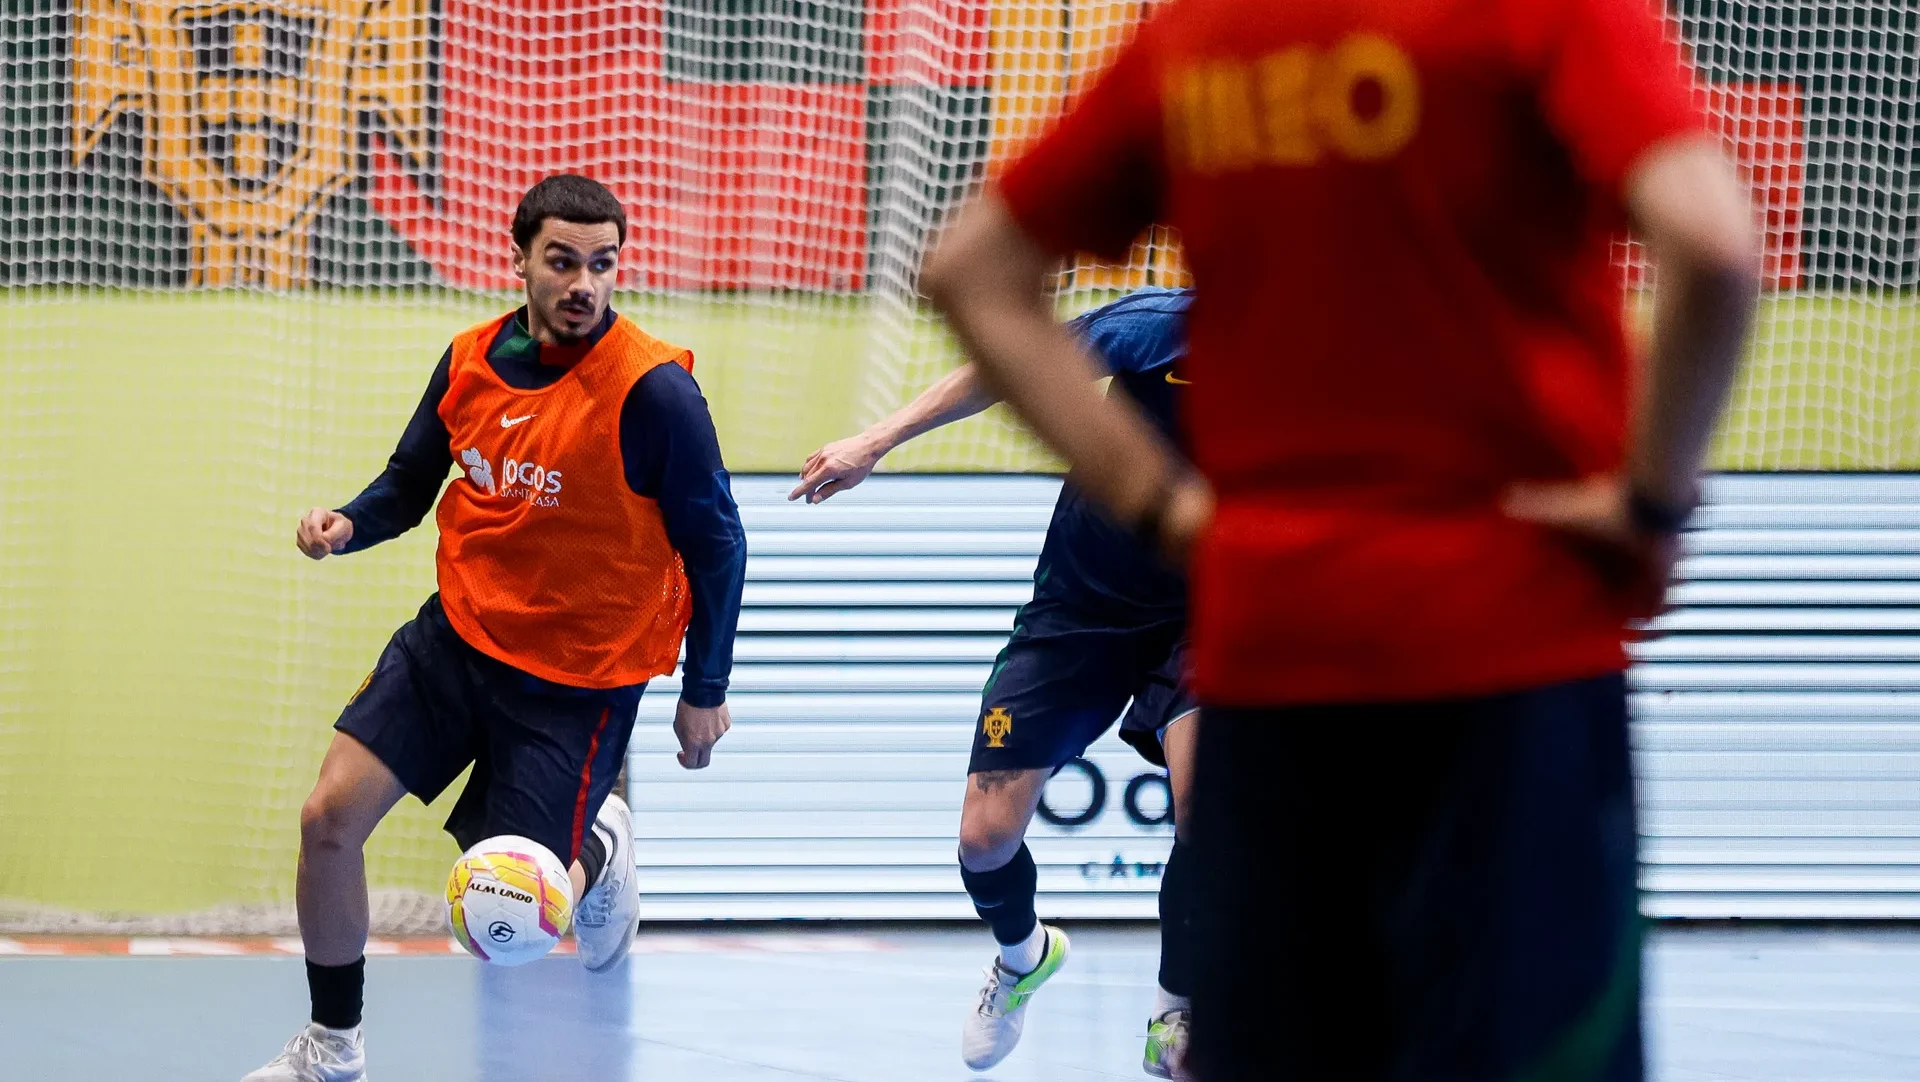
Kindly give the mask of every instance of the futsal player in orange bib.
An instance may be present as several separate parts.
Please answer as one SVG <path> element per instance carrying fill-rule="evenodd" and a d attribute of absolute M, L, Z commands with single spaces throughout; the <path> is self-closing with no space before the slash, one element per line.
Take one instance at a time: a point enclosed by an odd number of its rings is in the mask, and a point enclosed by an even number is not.
<path fill-rule="evenodd" d="M 297 901 L 312 1002 L 311 1023 L 247 1082 L 361 1082 L 366 1077 L 361 1024 L 368 904 L 361 846 L 385 814 L 407 793 L 430 802 L 471 764 L 474 770 L 445 827 L 463 848 L 503 833 L 531 837 L 571 866 L 578 956 L 591 971 L 612 969 L 630 950 L 638 915 L 631 812 L 613 791 L 646 683 L 673 671 L 684 639 L 687 655 L 675 725 L 683 767 L 700 770 L 730 724 L 726 695 L 744 576 L 746 542 L 707 406 L 693 377 L 692 353 L 654 338 L 609 308 L 627 225 L 621 204 L 606 188 L 582 176 L 555 176 L 527 191 L 512 222 L 514 268 L 526 283 L 526 306 L 461 333 L 443 357 L 385 472 L 345 508 L 312 510 L 298 525 L 297 544 L 311 559 L 356 552 L 417 526 L 438 497 L 438 590 L 397 633 L 340 717 L 316 787 L 303 808 Z"/>

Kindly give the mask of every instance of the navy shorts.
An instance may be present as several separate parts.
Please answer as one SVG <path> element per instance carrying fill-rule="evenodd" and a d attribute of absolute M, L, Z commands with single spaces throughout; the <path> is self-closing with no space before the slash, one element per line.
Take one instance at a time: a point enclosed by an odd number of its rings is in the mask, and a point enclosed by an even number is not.
<path fill-rule="evenodd" d="M 1159 736 L 1168 724 L 1197 707 L 1183 680 L 1185 619 L 1153 619 L 1131 624 L 1052 595 L 1038 594 L 1017 613 L 1013 634 L 999 656 L 983 693 L 980 720 L 976 726 L 968 773 L 1003 770 L 1055 769 L 1080 756 L 1120 718 L 1121 736 L 1155 766 L 1166 766 Z"/>
<path fill-rule="evenodd" d="M 334 728 L 364 743 L 421 802 L 431 802 L 471 764 L 474 769 L 445 826 L 463 849 L 492 836 L 515 833 L 541 843 L 569 864 L 576 859 L 583 836 L 617 781 L 645 684 L 603 691 L 568 687 L 538 678 L 486 655 L 466 643 L 448 623 L 436 594 L 393 636 L 365 683 L 344 709 Z"/>
<path fill-rule="evenodd" d="M 1640 1014 L 1642 922 L 1638 909 L 1635 815 L 1624 679 L 1615 675 L 1491 697 L 1434 702 L 1260 709 L 1208 708 L 1198 736 L 1191 829 L 1195 968 L 1191 1061 L 1206 1082 L 1480 1082 L 1527 1079 L 1639 1082 L 1644 1076 Z"/>

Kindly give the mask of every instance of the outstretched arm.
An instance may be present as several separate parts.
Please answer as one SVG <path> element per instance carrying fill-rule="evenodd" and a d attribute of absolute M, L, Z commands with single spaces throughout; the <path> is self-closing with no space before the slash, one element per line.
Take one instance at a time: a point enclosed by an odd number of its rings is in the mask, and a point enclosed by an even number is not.
<path fill-rule="evenodd" d="M 440 360 L 384 471 L 349 504 L 334 511 L 316 507 L 304 517 L 297 531 L 297 544 L 312 560 L 324 559 L 327 555 L 356 552 L 394 538 L 418 525 L 431 509 L 452 464 L 449 434 L 438 410 L 448 388 L 451 350 Z"/>
<path fill-rule="evenodd" d="M 973 364 L 966 364 L 946 375 L 904 407 L 858 435 L 826 445 L 806 459 L 799 484 L 788 499 L 806 498 L 808 503 L 818 503 L 865 480 L 881 458 L 900 445 L 924 433 L 980 413 L 999 400 L 982 383 Z"/>

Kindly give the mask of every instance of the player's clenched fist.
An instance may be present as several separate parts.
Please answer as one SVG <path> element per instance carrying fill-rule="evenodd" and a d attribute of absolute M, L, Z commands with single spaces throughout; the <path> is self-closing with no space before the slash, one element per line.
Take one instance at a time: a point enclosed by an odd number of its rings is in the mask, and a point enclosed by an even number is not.
<path fill-rule="evenodd" d="M 684 769 L 695 770 L 702 769 L 709 765 L 713 746 L 731 727 L 730 712 L 725 704 L 710 708 L 693 706 L 683 700 L 678 704 L 674 724 L 674 731 L 682 748 L 676 757 Z"/>
<path fill-rule="evenodd" d="M 301 551 L 311 559 L 320 560 L 331 554 L 340 552 L 353 536 L 353 524 L 349 519 L 335 511 L 315 507 L 302 519 L 297 530 L 296 541 Z"/>

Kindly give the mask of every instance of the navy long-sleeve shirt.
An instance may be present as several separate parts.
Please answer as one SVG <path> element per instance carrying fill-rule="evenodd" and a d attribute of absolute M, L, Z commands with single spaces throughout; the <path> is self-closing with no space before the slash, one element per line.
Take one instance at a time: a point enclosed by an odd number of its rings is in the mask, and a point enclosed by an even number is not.
<path fill-rule="evenodd" d="M 657 501 L 669 541 L 682 556 L 691 592 L 691 619 L 687 634 L 681 698 L 690 705 L 709 708 L 725 702 L 744 583 L 746 540 L 707 404 L 691 374 L 677 365 L 663 363 L 636 380 L 623 403 L 618 426 L 624 476 L 634 493 Z M 453 464 L 450 436 L 438 409 L 449 388 L 451 350 L 440 360 L 384 471 L 340 512 L 353 522 L 353 537 L 343 552 L 355 552 L 394 538 L 418 525 L 432 509 Z M 569 366 L 542 360 L 543 346 L 526 333 L 524 308 L 504 325 L 487 352 L 487 361 L 505 383 L 523 391 L 548 386 L 563 376 Z M 611 309 L 585 345 L 589 349 L 614 323 Z M 572 346 L 564 351 L 577 359 L 585 349 Z"/>

